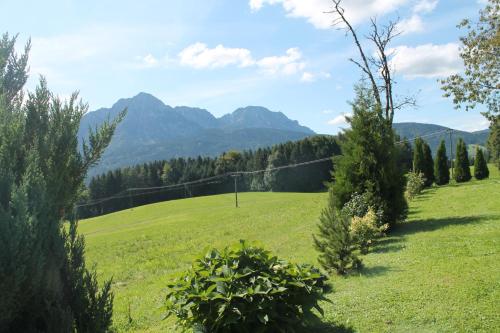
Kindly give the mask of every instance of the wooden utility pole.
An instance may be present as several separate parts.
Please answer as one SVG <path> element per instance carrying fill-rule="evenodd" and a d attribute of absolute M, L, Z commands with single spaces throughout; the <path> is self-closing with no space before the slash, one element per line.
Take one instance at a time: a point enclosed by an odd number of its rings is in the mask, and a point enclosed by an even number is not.
<path fill-rule="evenodd" d="M 451 178 L 453 179 L 454 168 L 453 163 L 453 145 L 452 136 L 453 130 L 451 129 L 449 130 L 450 146 L 450 153 L 451 171 Z"/>
<path fill-rule="evenodd" d="M 233 174 L 232 176 L 234 180 L 234 184 L 235 198 L 235 207 L 238 208 L 238 194 L 237 183 L 237 179 L 239 176 L 239 174 Z"/>

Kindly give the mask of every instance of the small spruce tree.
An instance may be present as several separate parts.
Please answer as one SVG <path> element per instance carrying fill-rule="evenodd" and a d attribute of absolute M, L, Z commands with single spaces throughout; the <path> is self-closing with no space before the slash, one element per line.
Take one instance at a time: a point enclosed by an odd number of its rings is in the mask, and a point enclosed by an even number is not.
<path fill-rule="evenodd" d="M 438 148 L 434 166 L 435 183 L 438 185 L 444 185 L 449 183 L 450 177 L 449 169 L 448 164 L 448 160 L 446 154 L 446 149 L 444 140 L 442 140 Z"/>
<path fill-rule="evenodd" d="M 434 170 L 434 162 L 432 157 L 432 153 L 429 145 L 425 142 L 423 142 L 422 149 L 423 149 L 424 163 L 424 169 L 423 171 L 425 179 L 425 186 L 428 187 L 432 185 L 435 179 Z"/>
<path fill-rule="evenodd" d="M 477 146 L 476 149 L 474 165 L 474 177 L 479 180 L 481 180 L 489 177 L 489 171 L 482 149 Z"/>
<path fill-rule="evenodd" d="M 468 182 L 471 178 L 467 148 L 462 138 L 459 138 L 457 143 L 456 154 L 455 167 L 454 174 L 454 178 L 456 182 Z"/>
<path fill-rule="evenodd" d="M 319 231 L 318 235 L 313 235 L 315 248 L 320 252 L 318 260 L 324 269 L 330 272 L 334 271 L 338 274 L 342 275 L 347 274 L 350 269 L 356 269 L 361 267 L 361 261 L 354 253 L 355 245 L 350 233 L 350 218 L 338 210 L 335 203 L 335 197 L 330 190 L 328 205 L 321 213 L 318 227 Z"/>

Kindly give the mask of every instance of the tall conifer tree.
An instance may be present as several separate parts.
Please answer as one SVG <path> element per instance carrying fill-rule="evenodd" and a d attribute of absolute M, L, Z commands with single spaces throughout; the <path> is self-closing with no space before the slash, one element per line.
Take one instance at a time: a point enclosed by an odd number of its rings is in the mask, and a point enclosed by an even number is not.
<path fill-rule="evenodd" d="M 424 169 L 423 171 L 425 179 L 425 186 L 428 186 L 427 187 L 432 185 L 435 179 L 434 170 L 434 162 L 432 157 L 432 153 L 429 145 L 424 141 L 422 146 L 424 159 Z"/>
<path fill-rule="evenodd" d="M 454 174 L 454 178 L 456 182 L 465 182 L 470 181 L 471 177 L 468 154 L 466 145 L 462 138 L 459 138 L 456 149 L 456 156 Z"/>
<path fill-rule="evenodd" d="M 449 183 L 450 178 L 450 174 L 448 164 L 448 160 L 446 154 L 446 149 L 444 140 L 442 140 L 438 148 L 435 161 L 434 166 L 435 181 L 437 185 L 444 185 Z"/>
<path fill-rule="evenodd" d="M 489 177 L 489 171 L 482 149 L 476 146 L 476 150 L 474 164 L 474 177 L 479 180 L 484 179 Z"/>
<path fill-rule="evenodd" d="M 424 173 L 425 167 L 425 163 L 423 147 L 424 143 L 422 139 L 418 137 L 415 141 L 414 145 L 413 156 L 413 171 L 416 173 Z"/>
<path fill-rule="evenodd" d="M 362 193 L 369 192 L 373 201 L 370 205 L 383 211 L 384 222 L 392 225 L 405 216 L 407 207 L 407 203 L 404 196 L 405 180 L 402 168 L 398 165 L 399 151 L 395 144 L 395 136 L 391 127 L 383 118 L 378 107 L 374 101 L 370 91 L 362 86 L 356 86 L 356 100 L 352 103 L 353 111 L 353 116 L 348 120 L 352 128 L 344 133 L 345 139 L 342 145 L 342 155 L 338 157 L 334 169 L 332 190 L 335 197 L 335 202 L 339 211 L 349 201 L 354 193 Z"/>

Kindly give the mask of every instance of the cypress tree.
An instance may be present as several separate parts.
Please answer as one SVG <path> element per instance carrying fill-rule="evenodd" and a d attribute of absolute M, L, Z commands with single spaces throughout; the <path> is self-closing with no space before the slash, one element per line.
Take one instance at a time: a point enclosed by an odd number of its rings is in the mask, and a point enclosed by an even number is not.
<path fill-rule="evenodd" d="M 358 85 L 356 89 L 356 100 L 352 103 L 353 115 L 349 120 L 351 126 L 350 130 L 345 131 L 342 143 L 342 155 L 337 157 L 333 174 L 334 182 L 332 187 L 338 211 L 342 209 L 345 204 L 351 199 L 353 194 L 370 192 L 372 200 L 369 204 L 376 210 L 383 210 L 383 222 L 392 225 L 406 216 L 407 203 L 404 196 L 405 180 L 402 168 L 398 165 L 399 151 L 395 144 L 395 136 L 391 127 L 383 117 L 368 89 Z"/>
<path fill-rule="evenodd" d="M 437 185 L 444 185 L 449 183 L 450 178 L 450 174 L 448 164 L 448 160 L 446 154 L 446 149 L 444 140 L 442 140 L 438 148 L 435 161 L 434 167 L 435 181 Z"/>
<path fill-rule="evenodd" d="M 476 149 L 474 165 L 474 177 L 479 180 L 484 179 L 489 177 L 489 171 L 482 149 L 477 146 Z"/>
<path fill-rule="evenodd" d="M 425 142 L 423 142 L 422 147 L 424 160 L 423 167 L 423 172 L 425 179 L 425 186 L 428 187 L 432 185 L 435 179 L 434 170 L 434 162 L 432 157 L 432 153 L 429 145 Z"/>
<path fill-rule="evenodd" d="M 415 141 L 414 145 L 413 156 L 413 171 L 416 173 L 423 173 L 425 168 L 425 162 L 424 157 L 423 146 L 424 142 L 421 138 L 417 138 Z"/>
<path fill-rule="evenodd" d="M 468 182 L 471 178 L 467 148 L 462 138 L 459 138 L 458 143 L 457 141 L 456 156 L 455 164 L 454 177 L 456 182 Z"/>

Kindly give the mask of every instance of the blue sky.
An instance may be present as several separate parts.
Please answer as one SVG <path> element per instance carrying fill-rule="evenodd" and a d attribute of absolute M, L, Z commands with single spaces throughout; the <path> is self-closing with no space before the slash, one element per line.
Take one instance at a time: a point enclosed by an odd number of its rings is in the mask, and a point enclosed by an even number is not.
<path fill-rule="evenodd" d="M 52 90 L 63 97 L 78 89 L 84 101 L 88 102 L 91 110 L 110 106 L 119 98 L 132 96 L 142 91 L 151 93 L 170 105 L 185 105 L 206 108 L 217 117 L 242 106 L 261 105 L 275 111 L 279 111 L 320 133 L 335 133 L 345 126 L 342 115 L 351 112 L 348 102 L 352 97 L 352 87 L 360 79 L 360 71 L 347 59 L 358 56 L 351 40 L 341 31 L 331 28 L 330 0 L 203 0 L 84 1 L 68 0 L 36 1 L 3 0 L 0 4 L 0 30 L 19 34 L 19 46 L 30 36 L 32 40 L 31 73 L 28 89 L 33 89 L 40 74 L 45 75 Z M 482 0 L 344 0 L 347 14 L 361 34 L 366 31 L 369 16 L 377 16 L 380 22 L 399 17 L 403 34 L 392 43 L 395 53 L 393 63 L 397 76 L 396 94 L 417 96 L 418 107 L 397 112 L 396 121 L 413 121 L 435 123 L 460 129 L 473 130 L 487 128 L 487 123 L 478 110 L 469 112 L 454 110 L 450 101 L 443 98 L 437 80 L 441 77 L 460 71 L 462 65 L 458 55 L 458 39 L 461 33 L 455 26 L 464 17 L 476 17 Z"/>

